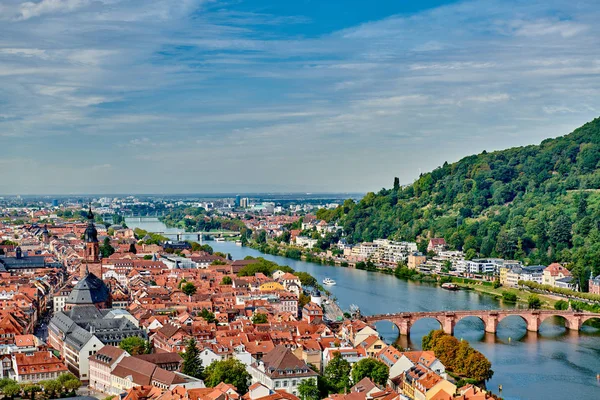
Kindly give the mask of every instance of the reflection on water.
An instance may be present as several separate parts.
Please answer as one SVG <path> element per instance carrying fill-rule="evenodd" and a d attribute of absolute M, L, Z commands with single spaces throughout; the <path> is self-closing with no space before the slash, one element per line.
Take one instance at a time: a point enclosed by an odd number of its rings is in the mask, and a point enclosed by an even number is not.
<path fill-rule="evenodd" d="M 476 318 L 466 318 L 456 324 L 455 337 L 468 341 L 491 361 L 495 373 L 487 386 L 494 391 L 501 383 L 503 387 L 502 397 L 508 400 L 523 399 L 600 399 L 600 384 L 595 376 L 600 372 L 600 331 L 586 324 L 580 332 L 565 330 L 563 318 L 557 317 L 548 318 L 541 325 L 539 333 L 527 332 L 525 320 L 517 316 L 510 316 L 499 322 L 496 335 L 484 333 L 483 323 Z M 296 270 L 309 272 L 320 281 L 326 277 L 334 279 L 338 284 L 329 289 L 338 300 L 341 307 L 347 309 L 352 304 L 357 304 L 365 315 L 377 313 L 390 313 L 402 311 L 426 311 L 512 308 L 489 296 L 471 291 L 460 291 L 454 292 L 441 290 L 434 285 L 409 282 L 391 276 L 346 268 L 325 266 L 263 254 L 253 249 L 239 247 L 229 242 L 220 243 L 210 242 L 216 251 L 231 253 L 234 259 L 240 259 L 246 256 L 260 256 L 283 265 L 288 265 Z M 377 322 L 377 329 L 388 344 L 397 341 L 404 348 L 421 349 L 421 337 L 440 326 L 436 320 L 427 319 L 417 322 L 411 329 L 410 338 L 398 337 L 398 330 L 388 322 Z M 164 225 L 154 222 L 151 229 L 133 221 L 126 221 L 130 227 L 136 226 L 148 230 L 164 231 Z"/>

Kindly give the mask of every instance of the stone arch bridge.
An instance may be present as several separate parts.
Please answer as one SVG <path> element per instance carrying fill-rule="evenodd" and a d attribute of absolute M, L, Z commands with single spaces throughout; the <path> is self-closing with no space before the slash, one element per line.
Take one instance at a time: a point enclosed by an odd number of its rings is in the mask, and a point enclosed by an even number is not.
<path fill-rule="evenodd" d="M 584 322 L 592 318 L 596 318 L 600 319 L 600 314 L 596 313 L 554 310 L 470 310 L 466 311 L 449 311 L 427 312 L 406 312 L 391 314 L 381 314 L 366 316 L 362 317 L 364 321 L 370 324 L 381 321 L 389 321 L 396 325 L 401 335 L 410 335 L 411 326 L 415 324 L 418 320 L 427 318 L 437 320 L 446 334 L 453 334 L 455 325 L 461 320 L 468 317 L 472 317 L 479 318 L 484 324 L 486 333 L 496 333 L 498 324 L 502 319 L 512 316 L 517 316 L 521 318 L 526 322 L 528 331 L 538 332 L 542 322 L 548 318 L 557 316 L 565 318 L 565 327 L 572 330 L 580 330 Z"/>

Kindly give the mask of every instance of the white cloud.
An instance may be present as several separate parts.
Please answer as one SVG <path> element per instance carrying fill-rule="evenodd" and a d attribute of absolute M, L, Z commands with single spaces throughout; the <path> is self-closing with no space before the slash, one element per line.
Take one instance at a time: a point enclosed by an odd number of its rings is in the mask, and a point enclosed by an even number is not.
<path fill-rule="evenodd" d="M 159 181 L 167 183 L 164 190 L 184 191 L 193 182 L 205 182 L 207 169 L 226 158 L 213 179 L 223 182 L 239 182 L 240 171 L 253 170 L 246 178 L 249 184 L 284 184 L 296 178 L 298 186 L 311 185 L 338 190 L 376 189 L 389 184 L 391 176 L 400 175 L 403 182 L 409 182 L 419 168 L 426 170 L 474 152 L 536 142 L 595 117 L 600 107 L 600 44 L 599 9 L 593 4 L 555 0 L 545 3 L 490 0 L 457 3 L 411 15 L 396 15 L 337 31 L 305 36 L 287 33 L 286 24 L 312 24 L 301 16 L 277 16 L 236 11 L 236 2 L 137 0 L 46 0 L 31 2 L 8 0 L 0 3 L 0 105 L 0 134 L 9 149 L 25 149 L 41 162 L 24 169 L 19 178 L 40 189 L 48 179 L 48 164 L 60 171 L 64 182 L 86 182 L 78 164 L 95 165 L 99 181 L 115 171 L 130 170 L 141 188 Z M 105 185 L 120 184 L 127 191 L 130 183 L 115 174 Z M 181 182 L 175 182 L 165 173 L 178 164 Z M 66 160 L 58 166 L 53 160 Z"/>
<path fill-rule="evenodd" d="M 46 14 L 63 13 L 72 12 L 83 7 L 88 6 L 91 2 L 91 0 L 42 0 L 38 2 L 25 2 L 20 5 L 20 14 L 18 18 L 22 20 L 26 20 L 34 17 L 38 17 Z"/>

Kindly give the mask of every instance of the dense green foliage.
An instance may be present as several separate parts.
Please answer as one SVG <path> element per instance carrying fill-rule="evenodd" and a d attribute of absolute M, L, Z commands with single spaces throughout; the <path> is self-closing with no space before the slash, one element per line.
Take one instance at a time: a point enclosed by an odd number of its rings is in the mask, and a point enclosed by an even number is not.
<path fill-rule="evenodd" d="M 223 218 L 213 215 L 213 211 L 208 211 L 200 207 L 183 207 L 179 206 L 169 211 L 167 215 L 161 218 L 161 221 L 165 223 L 168 227 L 175 227 L 183 229 L 188 232 L 209 232 L 213 230 L 241 231 L 245 226 L 242 220 L 238 219 L 231 219 Z"/>
<path fill-rule="evenodd" d="M 159 234 L 151 233 L 145 230 L 139 228 L 135 228 L 134 231 L 135 237 L 139 240 L 143 240 L 143 243 L 148 244 L 160 244 L 168 241 L 168 238 Z"/>
<path fill-rule="evenodd" d="M 517 301 L 517 295 L 514 293 L 506 291 L 503 291 L 502 294 L 502 300 L 507 303 L 516 303 Z"/>
<path fill-rule="evenodd" d="M 540 298 L 536 295 L 534 294 L 532 294 L 528 296 L 528 308 L 531 309 L 540 309 L 542 305 Z"/>
<path fill-rule="evenodd" d="M 212 388 L 222 382 L 234 385 L 239 393 L 247 393 L 249 384 L 251 377 L 247 371 L 245 365 L 235 358 L 222 361 L 215 361 L 208 366 L 205 370 L 205 385 Z"/>
<path fill-rule="evenodd" d="M 220 284 L 223 285 L 232 285 L 233 282 L 231 277 L 229 276 L 224 276 Z"/>
<path fill-rule="evenodd" d="M 321 399 L 320 392 L 316 380 L 311 378 L 312 379 L 306 379 L 301 382 L 298 386 L 298 393 L 301 400 L 317 400 Z"/>
<path fill-rule="evenodd" d="M 591 269 L 595 276 L 600 272 L 600 119 L 596 119 L 566 136 L 544 141 L 540 144 L 469 156 L 453 164 L 446 163 L 429 173 L 423 174 L 411 185 L 382 190 L 378 193 L 369 193 L 358 203 L 348 200 L 335 210 L 319 210 L 316 217 L 342 224 L 348 240 L 356 242 L 384 238 L 419 241 L 422 247 L 429 237 L 444 237 L 451 248 L 464 250 L 471 258 L 475 256 L 520 259 L 530 264 L 566 263 L 585 290 Z"/>
<path fill-rule="evenodd" d="M 111 245 L 111 241 L 109 237 L 105 237 L 103 244 L 99 246 L 99 251 L 103 258 L 106 258 L 113 254 L 114 254 L 115 250 Z"/>
<path fill-rule="evenodd" d="M 193 282 L 185 282 L 181 287 L 182 292 L 187 295 L 190 296 L 194 295 L 196 293 L 197 289 Z"/>
<path fill-rule="evenodd" d="M 188 341 L 186 345 L 186 349 L 182 356 L 183 361 L 181 367 L 181 373 L 197 378 L 202 379 L 204 376 L 204 369 L 202 365 L 202 361 L 200 358 L 200 350 L 198 349 L 196 340 L 192 336 Z"/>
<path fill-rule="evenodd" d="M 389 371 L 388 365 L 376 359 L 368 357 L 370 358 L 365 358 L 356 363 L 352 369 L 352 379 L 355 385 L 361 380 L 366 377 L 370 378 L 375 383 L 384 387 L 388 379 Z"/>
<path fill-rule="evenodd" d="M 264 324 L 268 322 L 268 317 L 266 314 L 260 313 L 255 313 L 252 317 L 252 323 L 255 324 Z"/>
<path fill-rule="evenodd" d="M 519 281 L 518 285 L 528 287 L 529 289 L 547 292 L 559 294 L 565 296 L 574 297 L 587 300 L 599 302 L 600 300 L 600 295 L 589 293 L 585 293 L 577 292 L 571 289 L 554 287 L 550 285 L 545 285 L 530 281 Z"/>
<path fill-rule="evenodd" d="M 207 323 L 211 323 L 216 322 L 215 314 L 205 308 L 204 307 L 200 313 L 200 317 L 202 317 Z"/>
<path fill-rule="evenodd" d="M 323 377 L 328 387 L 329 392 L 341 393 L 347 391 L 351 386 L 350 381 L 351 365 L 343 358 L 339 352 L 336 352 L 325 368 L 323 373 Z"/>
<path fill-rule="evenodd" d="M 463 340 L 460 341 L 454 337 L 446 334 L 441 330 L 434 330 L 422 338 L 422 349 L 434 351 L 436 357 L 445 365 L 446 369 L 461 377 L 466 377 L 474 379 L 478 381 L 484 381 L 490 379 L 493 374 L 491 364 L 483 354 L 472 348 L 468 342 Z"/>
<path fill-rule="evenodd" d="M 119 347 L 127 352 L 131 355 L 149 354 L 151 351 L 151 346 L 149 342 L 141 338 L 136 336 L 132 336 L 124 339 L 120 342 Z"/>
<path fill-rule="evenodd" d="M 262 273 L 267 276 L 271 276 L 275 271 L 280 270 L 284 272 L 294 273 L 294 270 L 288 266 L 281 266 L 274 262 L 265 259 L 261 257 L 255 258 L 248 256 L 244 260 L 257 260 L 257 262 L 248 265 L 244 267 L 238 272 L 237 276 L 253 276 L 257 273 Z"/>

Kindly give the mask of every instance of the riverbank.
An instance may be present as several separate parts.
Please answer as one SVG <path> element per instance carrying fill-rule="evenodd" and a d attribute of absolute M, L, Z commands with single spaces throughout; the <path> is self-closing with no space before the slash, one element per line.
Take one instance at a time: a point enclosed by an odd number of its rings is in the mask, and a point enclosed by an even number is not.
<path fill-rule="evenodd" d="M 409 273 L 399 276 L 395 273 L 395 269 L 387 268 L 370 267 L 366 263 L 364 268 L 336 262 L 332 259 L 320 257 L 311 252 L 302 252 L 301 250 L 282 245 L 278 243 L 270 243 L 259 244 L 255 242 L 249 242 L 248 247 L 252 248 L 264 254 L 279 256 L 323 265 L 334 266 L 344 268 L 355 268 L 377 273 L 396 276 L 397 278 L 416 282 L 427 283 L 438 286 L 441 290 L 442 277 L 435 275 L 429 275 L 421 274 L 416 272 L 410 273 L 413 270 L 408 270 Z M 492 296 L 498 300 L 502 300 L 502 293 L 507 292 L 515 294 L 517 298 L 516 303 L 509 304 L 528 304 L 528 297 L 532 294 L 536 294 L 542 302 L 542 309 L 553 309 L 556 302 L 562 298 L 555 296 L 536 293 L 531 291 L 515 288 L 503 287 L 493 288 L 493 282 L 483 281 L 476 281 L 472 279 L 451 277 L 451 281 L 459 286 L 463 290 L 470 290 L 487 295 Z M 291 250 L 296 250 L 292 253 L 294 257 L 288 257 Z"/>
<path fill-rule="evenodd" d="M 513 293 L 517 298 L 516 304 L 528 304 L 528 297 L 534 292 L 526 291 L 521 289 L 504 287 L 494 288 L 495 287 L 474 283 L 456 283 L 462 290 L 473 290 L 485 294 L 493 296 L 499 300 L 502 300 L 503 292 Z M 554 309 L 555 303 L 561 298 L 534 293 L 539 297 L 542 302 L 542 308 L 547 309 Z"/>

